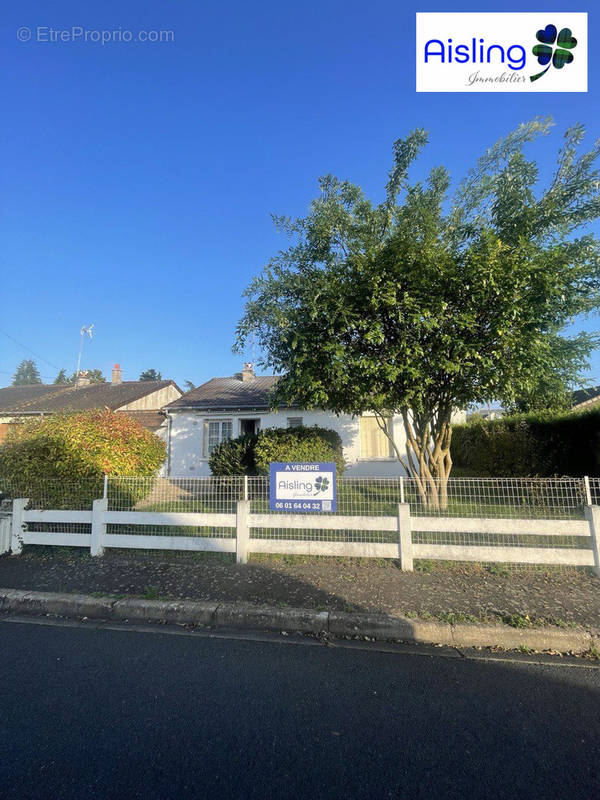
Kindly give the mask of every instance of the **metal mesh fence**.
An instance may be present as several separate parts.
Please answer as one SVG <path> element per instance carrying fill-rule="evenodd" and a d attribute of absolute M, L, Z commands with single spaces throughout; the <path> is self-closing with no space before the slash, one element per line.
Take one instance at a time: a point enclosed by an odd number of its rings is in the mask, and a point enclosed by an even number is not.
<path fill-rule="evenodd" d="M 409 503 L 411 517 L 510 519 L 572 521 L 584 519 L 586 503 L 600 504 L 600 478 L 591 478 L 588 483 L 582 478 L 450 478 L 447 482 L 423 487 L 415 478 L 344 478 L 337 482 L 337 508 L 335 512 L 321 512 L 319 516 L 357 516 L 375 518 L 396 517 L 400 502 Z M 50 480 L 34 484 L 24 481 L 17 483 L 0 479 L 0 495 L 10 498 L 30 497 L 29 508 L 86 510 L 92 508 L 92 501 L 106 495 L 110 511 L 218 513 L 235 514 L 237 502 L 243 499 L 250 500 L 250 513 L 270 515 L 268 476 L 247 477 L 167 478 L 133 476 L 129 477 L 109 477 L 107 481 L 69 482 Z M 477 545 L 554 548 L 589 548 L 589 538 L 575 535 L 543 536 L 519 533 L 493 534 L 484 532 L 412 531 L 414 544 Z M 391 543 L 397 542 L 397 531 L 387 529 L 383 518 L 380 529 L 370 530 L 353 529 L 333 530 L 318 527 L 302 528 L 279 527 L 251 528 L 251 538 L 258 539 Z M 182 526 L 111 524 L 106 533 L 216 537 L 235 538 L 235 528 L 210 525 Z M 52 525 L 52 531 L 88 532 L 88 526 L 63 523 Z M 47 523 L 29 523 L 29 530 L 50 530 Z"/>
<path fill-rule="evenodd" d="M 337 510 L 333 512 L 318 512 L 318 516 L 366 516 L 379 517 L 396 516 L 398 512 L 398 505 L 403 495 L 403 483 L 397 478 L 341 478 L 336 482 Z M 383 530 L 366 531 L 349 528 L 345 530 L 325 530 L 313 527 L 297 529 L 279 527 L 269 528 L 252 527 L 250 533 L 251 539 L 271 539 L 319 541 L 391 543 L 397 540 L 397 532 Z M 268 476 L 248 477 L 248 496 L 251 513 L 258 514 L 271 514 L 269 506 L 270 480 Z"/>
<path fill-rule="evenodd" d="M 414 478 L 361 478 L 343 477 L 337 481 L 337 511 L 319 513 L 325 515 L 396 516 L 398 503 L 409 503 L 412 516 L 469 517 L 536 519 L 583 519 L 586 502 L 600 503 L 600 478 L 589 478 L 589 501 L 584 478 L 450 478 L 446 482 L 423 486 Z M 133 476 L 129 477 L 109 477 L 106 483 L 97 480 L 69 482 L 55 480 L 10 482 L 0 477 L 0 496 L 9 498 L 29 497 L 31 508 L 91 509 L 93 500 L 107 496 L 109 510 L 163 511 L 205 513 L 235 513 L 237 500 L 250 499 L 252 513 L 269 513 L 269 480 L 267 476 L 247 477 L 166 478 Z"/>
<path fill-rule="evenodd" d="M 238 500 L 244 498 L 244 477 L 176 478 L 108 477 L 106 492 L 109 511 L 127 511 L 201 513 L 235 513 Z M 200 526 L 178 526 L 123 524 L 109 523 L 107 527 L 107 534 L 119 534 L 153 536 L 175 536 L 235 538 L 236 532 L 234 527 Z"/>
<path fill-rule="evenodd" d="M 407 479 L 406 500 L 410 503 L 411 516 L 503 519 L 583 520 L 586 501 L 585 480 L 576 478 L 450 478 L 445 487 L 438 484 L 433 492 L 426 490 L 432 488 L 420 486 L 415 479 Z M 585 549 L 590 547 L 588 538 L 578 536 L 550 536 L 515 533 L 494 534 L 482 531 L 471 532 L 412 531 L 413 544 L 428 544 L 474 546 L 486 546 Z"/>
<path fill-rule="evenodd" d="M 337 511 L 320 513 L 325 515 L 364 516 L 376 517 L 395 516 L 400 502 L 409 503 L 411 516 L 507 519 L 583 520 L 586 495 L 584 480 L 575 478 L 547 479 L 523 478 L 451 478 L 447 481 L 426 485 L 413 478 L 340 478 L 337 484 Z M 527 534 L 493 534 L 481 532 L 462 533 L 442 531 L 413 532 L 413 543 L 460 545 L 492 545 L 532 547 L 588 548 L 589 544 L 585 538 L 574 536 L 534 536 Z M 358 530 L 334 531 L 314 529 L 254 528 L 251 533 L 252 538 L 267 539 L 303 539 L 311 541 L 395 542 L 397 535 L 394 531 L 364 531 Z M 269 477 L 249 478 L 249 496 L 252 513 L 269 513 Z M 600 503 L 600 478 L 596 498 Z"/>
<path fill-rule="evenodd" d="M 337 483 L 337 511 L 323 514 L 381 516 L 396 515 L 398 503 L 409 502 L 412 516 L 440 516 L 506 518 L 584 519 L 585 491 L 583 479 L 571 478 L 558 479 L 512 478 L 451 478 L 444 482 L 437 481 L 424 485 L 413 478 L 340 478 Z M 249 495 L 254 513 L 269 513 L 269 477 L 253 477 L 248 479 Z M 598 479 L 598 498 L 600 501 L 600 479 Z"/>
<path fill-rule="evenodd" d="M 590 549 L 589 538 L 576 535 L 571 536 L 567 535 L 555 536 L 524 534 L 516 532 L 512 534 L 496 534 L 485 532 L 453 532 L 443 531 L 412 531 L 412 544 L 427 544 L 473 546 L 489 546 L 553 549 L 559 548 L 568 549 Z"/>
<path fill-rule="evenodd" d="M 600 505 L 600 477 L 588 478 L 589 491 L 590 489 L 588 500 L 589 504 Z"/>
<path fill-rule="evenodd" d="M 326 515 L 385 516 L 396 516 L 398 503 L 402 502 L 403 492 L 403 485 L 401 480 L 397 478 L 340 478 L 337 482 L 337 510 L 333 512 L 317 512 Z M 251 502 L 251 513 L 270 513 L 269 502 L 270 483 L 268 476 L 248 477 L 248 498 Z"/>
<path fill-rule="evenodd" d="M 410 504 L 412 516 L 439 516 L 538 519 L 583 519 L 586 499 L 584 478 L 450 478 L 445 485 L 438 481 L 435 486 L 420 486 L 416 479 L 406 479 L 406 501 Z"/>
<path fill-rule="evenodd" d="M 235 527 L 200 526 L 154 525 L 121 524 L 109 523 L 106 527 L 107 534 L 119 534 L 153 536 L 183 536 L 207 538 L 236 538 L 236 531 Z"/>
<path fill-rule="evenodd" d="M 108 509 L 116 511 L 151 511 L 209 513 L 235 513 L 237 501 L 244 498 L 244 477 L 173 478 L 135 477 L 108 477 L 107 484 Z"/>
<path fill-rule="evenodd" d="M 30 498 L 28 507 L 43 510 L 61 509 L 68 510 L 91 510 L 94 500 L 103 496 L 103 481 L 91 479 L 87 481 L 66 481 L 54 479 L 47 479 L 43 481 L 26 480 L 12 481 L 0 477 L 0 499 Z"/>

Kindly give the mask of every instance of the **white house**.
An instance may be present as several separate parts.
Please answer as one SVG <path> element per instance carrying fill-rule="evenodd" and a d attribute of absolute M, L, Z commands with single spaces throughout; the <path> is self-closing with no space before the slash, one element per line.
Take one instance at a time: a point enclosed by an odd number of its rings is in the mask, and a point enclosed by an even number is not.
<path fill-rule="evenodd" d="M 389 477 L 405 474 L 394 454 L 390 441 L 380 429 L 374 416 L 370 414 L 354 417 L 344 414 L 338 416 L 326 410 L 305 410 L 292 406 L 282 407 L 275 411 L 269 407 L 269 395 L 279 377 L 274 376 L 255 376 L 252 365 L 246 364 L 242 372 L 232 377 L 213 378 L 165 407 L 168 422 L 166 474 L 174 477 L 210 475 L 208 459 L 213 448 L 222 441 L 270 427 L 319 426 L 335 430 L 341 435 L 348 476 L 378 476 Z M 406 443 L 401 416 L 394 416 L 389 422 L 400 453 L 405 455 Z"/>

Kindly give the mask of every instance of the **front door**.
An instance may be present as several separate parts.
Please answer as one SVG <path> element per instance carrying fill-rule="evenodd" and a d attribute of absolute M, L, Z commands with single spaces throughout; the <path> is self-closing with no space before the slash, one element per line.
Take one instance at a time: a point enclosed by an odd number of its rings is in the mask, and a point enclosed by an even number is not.
<path fill-rule="evenodd" d="M 254 434 L 258 432 L 259 428 L 259 419 L 240 419 L 240 434 L 243 435 L 250 434 Z"/>

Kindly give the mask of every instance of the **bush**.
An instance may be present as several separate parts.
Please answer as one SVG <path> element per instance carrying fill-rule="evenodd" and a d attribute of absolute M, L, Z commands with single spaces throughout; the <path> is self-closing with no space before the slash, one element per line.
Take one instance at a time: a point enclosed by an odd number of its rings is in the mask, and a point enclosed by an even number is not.
<path fill-rule="evenodd" d="M 513 477 L 567 475 L 577 477 L 585 475 L 600 476 L 600 408 L 585 412 L 573 413 L 542 412 L 534 414 L 523 414 L 485 422 L 479 421 L 453 427 L 451 452 L 456 467 L 466 467 L 480 475 Z"/>
<path fill-rule="evenodd" d="M 155 475 L 164 460 L 166 451 L 164 443 L 126 414 L 103 410 L 89 411 L 54 415 L 13 426 L 4 445 L 0 449 L 0 477 L 11 489 L 12 494 L 28 497 L 35 503 L 47 508 L 91 507 L 91 500 L 102 496 L 104 474 L 148 476 Z M 149 482 L 145 489 L 125 489 L 132 504 L 150 489 Z"/>
<path fill-rule="evenodd" d="M 268 474 L 270 462 L 294 461 L 299 462 L 335 462 L 338 475 L 342 475 L 345 467 L 341 437 L 334 430 L 314 427 L 268 428 L 255 435 L 247 435 L 221 443 L 211 453 L 209 464 L 212 474 L 219 476 Z"/>
<path fill-rule="evenodd" d="M 259 434 L 255 450 L 255 457 L 256 467 L 259 474 L 268 474 L 270 462 L 335 462 L 339 477 L 343 474 L 345 467 L 341 437 L 333 430 L 313 426 L 311 427 L 278 428 L 266 429 Z"/>
<path fill-rule="evenodd" d="M 235 439 L 223 441 L 213 449 L 209 459 L 209 466 L 212 474 L 216 476 L 226 476 L 257 475 L 255 460 L 255 449 L 258 438 L 257 434 L 246 434 Z"/>

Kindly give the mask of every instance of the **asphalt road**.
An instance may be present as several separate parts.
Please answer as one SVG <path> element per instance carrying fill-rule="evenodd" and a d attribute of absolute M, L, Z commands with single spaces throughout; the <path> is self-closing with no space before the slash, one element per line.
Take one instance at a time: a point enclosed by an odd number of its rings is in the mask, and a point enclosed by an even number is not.
<path fill-rule="evenodd" d="M 600 669 L 498 662 L 325 647 L 77 627 L 56 627 L 0 621 L 0 797 L 5 798 L 161 798 L 270 798 L 345 798 L 597 798 L 600 793 Z"/>

